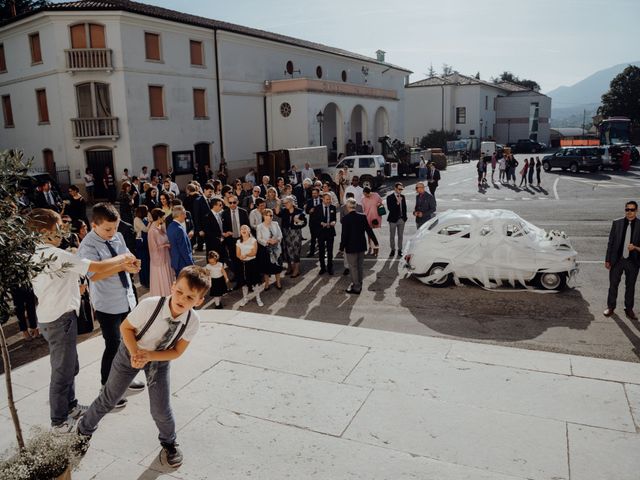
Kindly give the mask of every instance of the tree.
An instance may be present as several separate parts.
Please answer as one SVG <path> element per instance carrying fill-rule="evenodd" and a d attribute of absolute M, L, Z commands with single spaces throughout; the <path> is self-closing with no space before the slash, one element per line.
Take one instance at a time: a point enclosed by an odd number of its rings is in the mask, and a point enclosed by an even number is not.
<path fill-rule="evenodd" d="M 421 148 L 425 149 L 428 148 L 439 148 L 446 149 L 446 142 L 449 141 L 456 140 L 458 135 L 453 131 L 438 130 L 432 129 L 429 133 L 421 138 L 420 143 Z"/>
<path fill-rule="evenodd" d="M 32 262 L 32 256 L 35 251 L 38 235 L 29 230 L 26 223 L 26 216 L 18 210 L 17 204 L 14 200 L 19 189 L 24 182 L 29 163 L 23 161 L 23 156 L 20 151 L 0 151 L 0 252 L 0 272 L 0 320 L 4 323 L 12 313 L 11 302 L 11 287 L 29 286 L 30 279 L 43 269 L 51 259 L 45 259 L 44 263 L 39 265 Z M 3 328 L 0 323 L 0 347 L 4 368 L 9 410 L 15 427 L 17 442 L 20 450 L 24 450 L 25 446 L 12 392 L 11 371 L 10 359 Z"/>
<path fill-rule="evenodd" d="M 432 63 L 431 62 L 427 74 L 428 78 L 432 78 L 436 76 L 436 72 L 434 68 Z"/>
<path fill-rule="evenodd" d="M 640 67 L 629 65 L 611 81 L 609 91 L 602 95 L 602 105 L 598 108 L 598 113 L 604 116 L 624 116 L 630 118 L 634 125 L 640 125 Z"/>
<path fill-rule="evenodd" d="M 480 80 L 481 76 L 480 78 L 480 72 L 478 71 L 475 76 L 475 80 L 476 79 Z"/>
<path fill-rule="evenodd" d="M 494 83 L 507 82 L 519 85 L 533 91 L 540 91 L 540 85 L 536 82 L 532 80 L 526 79 L 520 79 L 519 77 L 508 71 L 505 71 L 497 77 L 492 79 Z"/>
<path fill-rule="evenodd" d="M 46 6 L 46 0 L 0 0 L 0 21 L 5 20 L 29 11 Z"/>
<path fill-rule="evenodd" d="M 445 63 L 442 66 L 442 75 L 444 76 L 451 75 L 453 72 L 453 68 L 452 66 Z"/>

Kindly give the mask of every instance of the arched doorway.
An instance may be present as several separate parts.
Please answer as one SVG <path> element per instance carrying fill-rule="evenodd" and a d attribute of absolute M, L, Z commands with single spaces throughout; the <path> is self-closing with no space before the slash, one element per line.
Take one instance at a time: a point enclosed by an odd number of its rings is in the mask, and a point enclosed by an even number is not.
<path fill-rule="evenodd" d="M 344 138 L 343 117 L 340 108 L 334 103 L 330 103 L 324 108 L 323 113 L 324 117 L 322 130 L 324 142 L 327 146 L 329 154 L 329 161 L 332 162 L 336 161 L 337 157 L 340 153 L 344 153 L 344 146 L 345 142 Z"/>
<path fill-rule="evenodd" d="M 360 105 L 356 105 L 352 111 L 350 123 L 350 139 L 355 143 L 357 148 L 368 140 L 368 124 L 366 110 Z"/>
<path fill-rule="evenodd" d="M 85 152 L 86 156 L 86 164 L 93 174 L 95 179 L 94 198 L 99 199 L 107 198 L 107 193 L 102 180 L 104 173 L 105 167 L 109 167 L 115 179 L 117 176 L 114 170 L 113 153 L 112 149 L 104 147 L 96 147 Z"/>
<path fill-rule="evenodd" d="M 375 119 L 375 126 L 374 130 L 375 136 L 375 153 L 381 153 L 381 147 L 378 141 L 379 138 L 389 134 L 390 130 L 389 125 L 389 119 L 387 111 L 384 107 L 379 107 L 376 112 Z"/>

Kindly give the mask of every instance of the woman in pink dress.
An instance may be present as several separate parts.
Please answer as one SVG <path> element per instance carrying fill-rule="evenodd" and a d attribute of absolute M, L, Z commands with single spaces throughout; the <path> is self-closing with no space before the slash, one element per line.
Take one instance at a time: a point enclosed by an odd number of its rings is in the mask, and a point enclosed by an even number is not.
<path fill-rule="evenodd" d="M 165 229 L 165 224 L 164 220 L 165 214 L 160 208 L 156 208 L 151 211 L 152 222 L 148 231 L 148 244 L 150 259 L 150 288 L 149 293 L 153 296 L 169 296 L 171 293 L 171 287 L 174 280 L 174 273 L 171 267 L 170 250 L 170 244 Z"/>
<path fill-rule="evenodd" d="M 378 212 L 378 206 L 382 204 L 382 199 L 376 192 L 372 192 L 368 186 L 363 189 L 363 196 L 361 202 L 363 212 L 367 218 L 368 222 L 372 229 L 376 229 L 381 227 L 382 218 Z M 377 256 L 378 251 L 378 247 L 374 245 L 370 239 L 369 244 L 369 249 L 368 254 L 373 254 Z"/>

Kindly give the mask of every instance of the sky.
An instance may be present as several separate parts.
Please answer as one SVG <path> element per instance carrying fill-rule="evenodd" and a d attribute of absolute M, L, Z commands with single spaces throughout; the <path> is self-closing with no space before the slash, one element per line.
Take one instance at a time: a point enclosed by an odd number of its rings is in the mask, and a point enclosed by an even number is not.
<path fill-rule="evenodd" d="M 562 85 L 570 86 L 597 71 L 618 64 L 640 60 L 640 36 L 637 32 L 640 10 L 640 0 L 410 0 L 397 1 L 367 0 L 324 0 L 320 1 L 290 0 L 138 0 L 151 4 L 312 41 L 373 57 L 378 49 L 386 51 L 386 61 L 413 71 L 411 82 L 425 78 L 431 64 L 438 73 L 446 63 L 462 74 L 474 75 L 479 71 L 482 79 L 489 80 L 506 70 L 519 77 L 535 80 L 541 85 L 541 92 L 547 92 Z"/>

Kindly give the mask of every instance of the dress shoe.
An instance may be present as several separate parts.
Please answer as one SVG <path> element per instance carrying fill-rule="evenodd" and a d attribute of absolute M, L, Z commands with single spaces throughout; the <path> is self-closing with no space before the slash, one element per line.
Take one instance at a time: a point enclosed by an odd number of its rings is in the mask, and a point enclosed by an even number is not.
<path fill-rule="evenodd" d="M 395 255 L 395 249 L 392 249 L 389 256 L 392 257 L 396 256 Z"/>
<path fill-rule="evenodd" d="M 400 257 L 402 257 L 402 250 L 398 250 L 397 256 Z"/>
<path fill-rule="evenodd" d="M 358 291 L 357 291 L 351 288 L 349 288 L 344 291 L 347 292 L 345 293 L 358 295 L 362 292 Z"/>
<path fill-rule="evenodd" d="M 322 275 L 326 273 L 326 270 L 323 268 L 322 267 L 319 271 L 319 275 Z"/>
<path fill-rule="evenodd" d="M 613 315 L 614 311 L 614 309 L 612 308 L 606 308 L 603 313 L 605 317 L 609 317 Z"/>
<path fill-rule="evenodd" d="M 344 277 L 345 276 L 350 274 L 350 270 L 347 268 L 345 268 L 343 272 Z"/>
<path fill-rule="evenodd" d="M 625 309 L 624 311 L 627 318 L 631 320 L 638 320 L 638 318 L 637 316 L 632 309 Z"/>
<path fill-rule="evenodd" d="M 331 268 L 330 267 L 327 271 L 329 275 L 333 275 L 334 273 L 333 269 Z"/>

